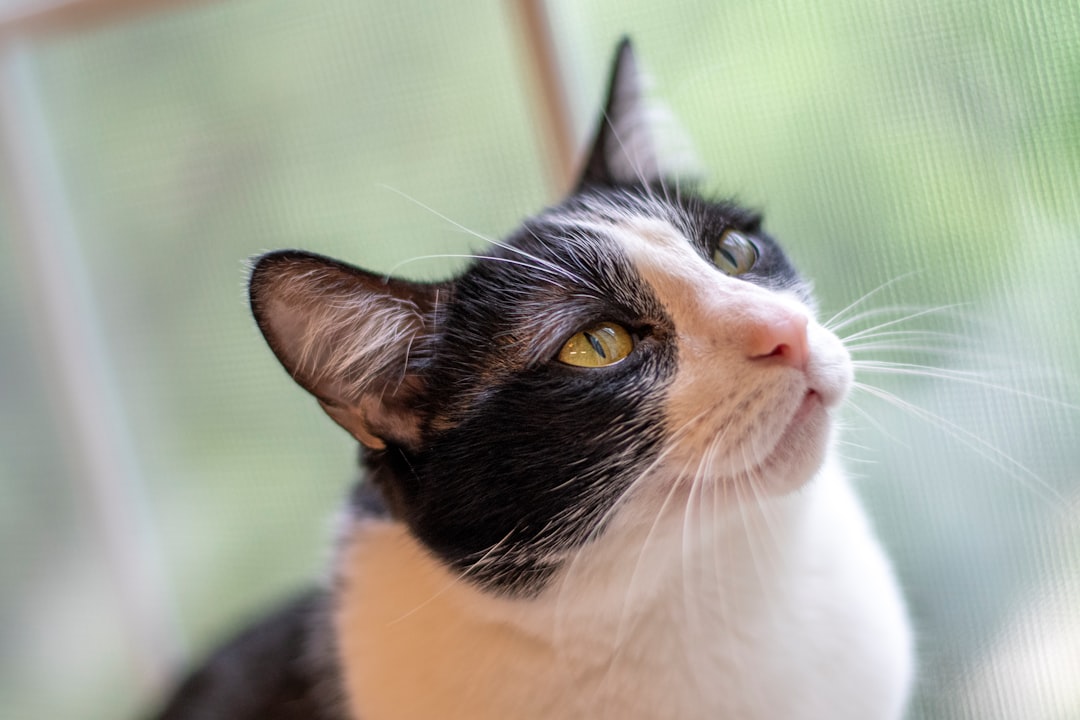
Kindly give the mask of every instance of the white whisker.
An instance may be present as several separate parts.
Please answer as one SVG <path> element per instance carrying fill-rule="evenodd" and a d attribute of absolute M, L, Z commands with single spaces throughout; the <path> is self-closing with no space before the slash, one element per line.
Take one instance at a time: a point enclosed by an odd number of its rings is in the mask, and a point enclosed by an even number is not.
<path fill-rule="evenodd" d="M 856 381 L 854 387 L 891 404 L 915 416 L 928 422 L 951 435 L 956 440 L 996 466 L 1023 482 L 1038 496 L 1047 501 L 1059 512 L 1064 512 L 1070 504 L 1065 497 L 1036 473 L 1011 456 L 977 435 L 953 422 L 933 412 L 905 400 L 888 391 Z"/>
<path fill-rule="evenodd" d="M 1070 410 L 1080 410 L 1079 405 L 1043 396 L 1016 388 L 980 379 L 983 373 L 948 369 L 909 363 L 878 361 L 854 361 L 855 368 L 866 372 L 924 377 L 951 381 L 967 384 L 984 389 L 996 391 Z"/>
<path fill-rule="evenodd" d="M 448 223 L 458 229 L 468 234 L 485 242 L 492 242 L 491 239 L 482 234 L 467 227 L 403 191 L 389 185 L 380 183 L 378 186 L 396 194 Z"/>
<path fill-rule="evenodd" d="M 918 274 L 918 271 L 912 271 L 889 280 L 866 293 L 835 314 L 822 324 L 826 328 L 834 332 L 844 325 L 835 325 L 843 316 L 879 293 L 899 282 Z"/>
<path fill-rule="evenodd" d="M 493 545 L 478 559 L 462 571 L 456 574 L 444 585 L 427 599 L 396 618 L 387 622 L 387 626 L 392 626 L 405 620 L 429 605 L 452 588 L 465 580 L 467 576 L 489 558 L 519 529 L 515 526 L 499 541 Z"/>
<path fill-rule="evenodd" d="M 910 313 L 906 315 L 854 333 L 841 339 L 845 344 L 855 340 L 866 337 L 873 333 L 884 329 L 890 327 L 922 317 L 941 314 L 948 310 L 952 310 L 965 305 L 964 303 L 955 304 L 924 309 L 919 311 Z"/>

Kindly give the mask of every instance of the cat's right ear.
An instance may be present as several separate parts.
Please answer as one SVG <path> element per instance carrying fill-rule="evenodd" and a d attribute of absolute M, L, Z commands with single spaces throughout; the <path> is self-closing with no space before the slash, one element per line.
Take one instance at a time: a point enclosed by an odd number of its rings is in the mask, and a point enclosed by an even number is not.
<path fill-rule="evenodd" d="M 256 322 L 277 358 L 296 381 L 317 398 L 324 410 L 366 447 L 381 450 L 389 442 L 411 446 L 419 442 L 419 421 L 414 402 L 421 389 L 421 381 L 409 367 L 410 352 L 415 352 L 422 334 L 426 333 L 441 286 L 409 282 L 376 275 L 321 256 L 297 251 L 280 251 L 259 257 L 254 264 L 249 283 L 250 303 Z"/>

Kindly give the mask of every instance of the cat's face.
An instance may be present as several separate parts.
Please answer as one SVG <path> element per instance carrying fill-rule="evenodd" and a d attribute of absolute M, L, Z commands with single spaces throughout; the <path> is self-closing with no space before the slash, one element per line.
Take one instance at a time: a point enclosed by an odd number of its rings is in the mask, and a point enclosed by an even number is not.
<path fill-rule="evenodd" d="M 266 338 L 294 378 L 317 397 L 328 413 L 367 446 L 371 476 L 392 512 L 439 558 L 483 586 L 506 591 L 538 591 L 569 557 L 617 524 L 651 523 L 672 501 L 678 506 L 703 483 L 721 489 L 724 504 L 789 492 L 809 480 L 821 464 L 829 440 L 829 409 L 841 401 L 851 382 L 851 362 L 838 340 L 814 320 L 807 287 L 754 216 L 728 203 L 712 203 L 664 184 L 652 143 L 641 137 L 641 102 L 632 53 L 622 48 L 606 116 L 579 189 L 563 203 L 536 216 L 450 282 L 428 285 L 389 280 L 319 257 L 297 252 L 274 253 L 259 260 L 252 277 L 252 306 Z"/>

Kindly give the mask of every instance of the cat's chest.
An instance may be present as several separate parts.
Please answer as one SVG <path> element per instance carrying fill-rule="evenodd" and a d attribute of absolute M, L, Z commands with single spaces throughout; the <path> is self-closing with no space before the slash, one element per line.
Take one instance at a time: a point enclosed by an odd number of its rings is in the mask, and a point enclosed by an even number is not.
<path fill-rule="evenodd" d="M 600 554 L 563 570 L 558 582 L 536 599 L 495 599 L 448 573 L 397 524 L 369 524 L 355 531 L 342 559 L 337 624 L 346 687 L 355 713 L 366 720 L 389 718 L 709 718 L 891 718 L 907 678 L 904 670 L 889 659 L 903 656 L 907 637 L 896 632 L 899 607 L 887 568 L 868 534 L 865 545 L 854 544 L 839 564 L 821 519 L 775 516 L 761 522 L 789 521 L 787 527 L 745 527 L 736 535 L 709 537 L 709 554 L 694 550 L 709 528 L 657 524 L 624 563 Z M 829 523 L 850 540 L 863 534 L 861 516 L 846 517 L 858 507 L 845 501 L 830 510 Z"/>
<path fill-rule="evenodd" d="M 370 720 L 385 718 L 624 718 L 688 717 L 671 697 L 693 698 L 700 709 L 702 688 L 692 687 L 695 673 L 715 674 L 721 659 L 707 648 L 724 643 L 686 643 L 686 622 L 672 607 L 657 608 L 648 621 L 603 594 L 553 593 L 541 599 L 501 601 L 484 596 L 431 562 L 399 526 L 365 529 L 367 536 L 353 548 L 357 571 L 342 599 L 338 619 L 347 688 L 357 716 Z"/>

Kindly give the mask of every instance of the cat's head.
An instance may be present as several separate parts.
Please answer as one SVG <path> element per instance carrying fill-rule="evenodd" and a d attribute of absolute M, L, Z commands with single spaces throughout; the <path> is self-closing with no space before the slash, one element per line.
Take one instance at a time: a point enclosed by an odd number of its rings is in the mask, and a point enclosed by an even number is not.
<path fill-rule="evenodd" d="M 634 54 L 625 41 L 617 54 L 606 110 L 579 183 L 567 200 L 534 216 L 450 281 L 428 284 L 385 277 L 298 250 L 272 253 L 258 259 L 251 277 L 251 304 L 258 323 L 272 349 L 295 380 L 316 397 L 327 413 L 366 447 L 370 476 L 390 509 L 437 557 L 485 586 L 505 590 L 538 589 L 569 555 L 619 524 L 649 523 L 672 500 L 701 486 L 724 487 L 724 503 L 786 493 L 809 481 L 820 466 L 829 440 L 829 409 L 840 403 L 851 381 L 851 362 L 838 340 L 815 321 L 808 287 L 752 212 L 685 191 L 659 156 Z"/>

